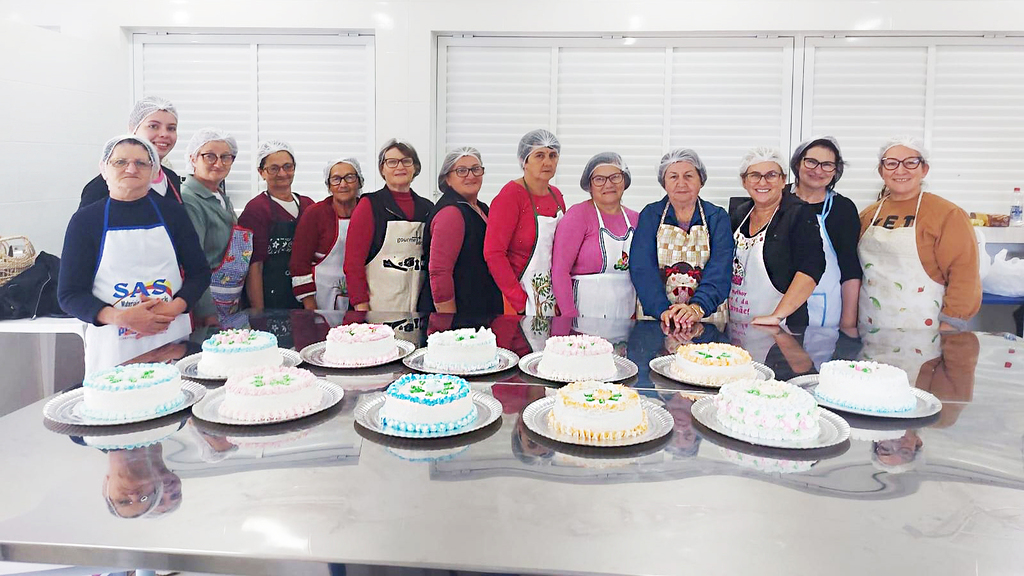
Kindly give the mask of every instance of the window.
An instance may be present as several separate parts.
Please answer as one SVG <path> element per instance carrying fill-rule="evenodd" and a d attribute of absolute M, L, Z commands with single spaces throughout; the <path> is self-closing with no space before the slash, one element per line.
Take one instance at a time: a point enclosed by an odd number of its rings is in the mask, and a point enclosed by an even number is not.
<path fill-rule="evenodd" d="M 329 160 L 343 156 L 354 156 L 364 165 L 365 189 L 371 189 L 376 175 L 374 165 L 374 61 L 372 36 L 222 36 L 195 34 L 134 34 L 134 100 L 146 95 L 158 95 L 174 102 L 180 118 L 178 143 L 170 156 L 172 166 L 181 176 L 188 173 L 184 150 L 194 131 L 209 126 L 228 131 L 238 140 L 239 152 L 225 186 L 238 210 L 265 185 L 256 171 L 255 158 L 259 141 L 269 139 L 285 140 L 295 149 L 297 166 L 293 191 L 319 199 L 327 196 L 321 170 Z"/>

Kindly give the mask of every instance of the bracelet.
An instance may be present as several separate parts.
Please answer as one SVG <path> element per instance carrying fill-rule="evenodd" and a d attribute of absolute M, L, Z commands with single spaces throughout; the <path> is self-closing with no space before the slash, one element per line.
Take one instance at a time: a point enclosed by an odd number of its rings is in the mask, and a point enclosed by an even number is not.
<path fill-rule="evenodd" d="M 700 305 L 696 304 L 691 304 L 689 305 L 697 314 L 699 319 L 700 319 L 704 318 L 705 314 L 705 312 Z"/>

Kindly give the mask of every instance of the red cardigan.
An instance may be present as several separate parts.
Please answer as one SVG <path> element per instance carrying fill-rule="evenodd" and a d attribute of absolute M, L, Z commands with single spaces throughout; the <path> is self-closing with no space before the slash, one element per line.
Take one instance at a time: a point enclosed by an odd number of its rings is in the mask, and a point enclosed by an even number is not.
<path fill-rule="evenodd" d="M 527 295 L 519 283 L 519 278 L 525 269 L 536 242 L 537 229 L 529 192 L 514 180 L 504 186 L 491 204 L 483 250 L 485 260 L 496 283 L 506 300 L 518 311 L 525 310 Z M 566 211 L 561 191 L 552 186 L 552 194 L 532 197 L 540 216 L 555 217 L 559 210 Z"/>
<path fill-rule="evenodd" d="M 293 293 L 299 301 L 308 296 L 315 295 L 316 289 L 312 274 L 313 266 L 321 262 L 337 241 L 338 223 L 339 218 L 334 210 L 332 196 L 328 197 L 313 205 L 302 213 L 295 234 L 289 266 L 290 273 L 293 281 Z"/>

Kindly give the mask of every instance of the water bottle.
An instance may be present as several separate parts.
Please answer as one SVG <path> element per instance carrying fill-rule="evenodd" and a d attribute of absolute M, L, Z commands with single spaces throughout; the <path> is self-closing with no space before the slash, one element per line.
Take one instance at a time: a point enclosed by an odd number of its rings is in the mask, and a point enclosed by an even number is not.
<path fill-rule="evenodd" d="M 1024 226 L 1024 195 L 1022 192 L 1020 187 L 1014 187 L 1010 215 L 1010 226 Z"/>

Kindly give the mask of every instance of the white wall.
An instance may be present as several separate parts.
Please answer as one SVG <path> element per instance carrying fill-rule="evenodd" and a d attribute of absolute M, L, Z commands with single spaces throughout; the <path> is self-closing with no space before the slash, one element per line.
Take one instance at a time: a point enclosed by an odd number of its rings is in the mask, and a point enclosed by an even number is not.
<path fill-rule="evenodd" d="M 130 91 L 130 50 L 128 34 L 131 30 L 250 32 L 371 31 L 376 37 L 376 130 L 378 143 L 393 135 L 411 140 L 431 167 L 437 162 L 433 150 L 434 38 L 436 33 L 603 35 L 672 35 L 706 33 L 768 34 L 775 32 L 942 33 L 1021 33 L 1024 29 L 1024 2 L 1009 0 L 635 0 L 631 2 L 604 0 L 415 0 L 369 1 L 292 0 L 288 3 L 264 0 L 151 0 L 144 2 L 125 0 L 0 0 L 0 175 L 0 235 L 26 234 L 39 249 L 60 252 L 65 224 L 76 207 L 82 185 L 97 173 L 96 160 L 102 141 L 124 130 Z"/>

